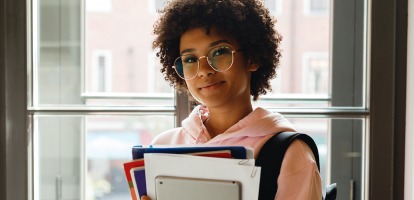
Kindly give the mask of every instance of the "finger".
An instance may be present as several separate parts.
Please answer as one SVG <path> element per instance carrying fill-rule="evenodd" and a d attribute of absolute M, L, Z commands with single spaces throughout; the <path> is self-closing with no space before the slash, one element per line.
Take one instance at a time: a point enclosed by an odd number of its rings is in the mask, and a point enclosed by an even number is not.
<path fill-rule="evenodd" d="M 144 195 L 141 197 L 141 200 L 151 200 L 148 196 Z"/>

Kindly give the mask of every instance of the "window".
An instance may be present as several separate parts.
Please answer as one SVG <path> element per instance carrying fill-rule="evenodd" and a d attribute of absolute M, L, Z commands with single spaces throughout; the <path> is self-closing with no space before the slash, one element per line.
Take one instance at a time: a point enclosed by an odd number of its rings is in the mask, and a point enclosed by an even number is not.
<path fill-rule="evenodd" d="M 283 6 L 284 13 L 290 13 L 276 16 L 277 23 L 276 28 L 283 37 L 281 44 L 282 56 L 277 74 L 277 78 L 272 81 L 272 85 L 273 91 L 266 96 L 261 98 L 262 100 L 260 105 L 264 105 L 274 107 L 305 107 L 309 106 L 314 107 L 325 107 L 329 106 L 330 95 L 329 88 L 329 82 L 318 86 L 325 87 L 319 93 L 315 93 L 308 90 L 307 78 L 305 76 L 307 68 L 304 67 L 304 62 L 302 57 L 309 52 L 318 52 L 327 55 L 327 59 L 332 55 L 329 55 L 330 49 L 330 41 L 329 39 L 331 30 L 330 21 L 331 16 L 326 15 L 315 18 L 312 16 L 302 14 L 300 4 L 296 1 L 283 1 Z M 328 77 L 332 66 L 327 65 Z M 284 100 L 297 103 L 291 104 Z M 305 98 L 308 101 L 301 101 Z M 268 100 L 273 100 L 272 104 Z"/>
<path fill-rule="evenodd" d="M 322 14 L 324 15 L 328 14 L 329 10 L 329 0 L 304 0 L 304 10 L 305 14 L 318 15 Z"/>
<path fill-rule="evenodd" d="M 56 116 L 74 116 L 80 112 L 92 114 L 106 115 L 111 112 L 116 115 L 115 109 L 101 108 L 100 112 L 80 110 L 77 106 L 64 107 L 68 102 L 83 103 L 84 96 L 79 88 L 83 88 L 82 75 L 74 73 L 81 70 L 68 68 L 74 63 L 79 67 L 80 53 L 76 51 L 80 44 L 72 41 L 80 40 L 81 31 L 72 23 L 64 23 L 69 19 L 79 23 L 81 14 L 79 2 L 69 1 L 61 1 L 61 9 L 57 4 L 44 1 L 23 1 L 5 0 L 8 9 L 17 11 L 5 14 L 6 9 L 0 9 L 4 23 L 0 23 L 0 45 L 3 49 L 0 60 L 4 67 L 0 67 L 0 90 L 5 94 L 0 101 L 1 112 L 0 131 L 0 150 L 7 159 L 2 159 L 0 170 L 5 176 L 1 179 L 0 196 L 4 200 L 27 199 L 40 199 L 38 194 L 50 192 L 56 186 L 56 182 L 67 183 L 71 179 L 49 178 L 43 175 L 42 182 L 33 182 L 40 180 L 39 163 L 50 160 L 48 167 L 54 166 L 60 158 L 69 158 L 70 162 L 63 162 L 64 166 L 74 165 L 78 171 L 80 166 L 86 166 L 65 154 L 60 157 L 51 154 L 53 149 L 48 152 L 36 152 L 33 146 L 38 144 L 38 139 L 48 139 L 47 125 L 59 125 L 59 120 L 53 121 Z M 396 54 L 396 44 L 405 38 L 404 31 L 397 31 L 395 24 L 405 20 L 398 17 L 397 13 L 404 13 L 405 8 L 398 7 L 402 1 L 355 1 L 336 1 L 332 6 L 335 15 L 332 19 L 332 54 L 330 52 L 332 81 L 331 91 L 335 106 L 357 105 L 348 109 L 328 109 L 323 112 L 317 109 L 277 109 L 284 114 L 292 116 L 302 115 L 313 117 L 318 116 L 323 117 L 328 115 L 338 120 L 348 117 L 348 123 L 355 123 L 350 118 L 355 117 L 364 120 L 362 136 L 370 142 L 363 141 L 362 162 L 369 160 L 369 166 L 356 162 L 355 165 L 363 167 L 361 171 L 356 171 L 352 176 L 344 167 L 348 168 L 349 159 L 358 155 L 353 152 L 350 143 L 342 142 L 340 138 L 332 138 L 327 141 L 338 141 L 327 148 L 332 154 L 334 150 L 349 149 L 347 158 L 341 157 L 341 152 L 330 157 L 339 159 L 338 162 L 327 162 L 340 167 L 328 166 L 327 172 L 331 169 L 341 170 L 340 174 L 330 170 L 331 180 L 343 179 L 340 191 L 341 199 L 350 199 L 346 196 L 353 176 L 366 177 L 362 186 L 352 180 L 353 192 L 365 194 L 352 196 L 356 199 L 381 199 L 404 194 L 404 178 L 397 178 L 393 172 L 399 162 L 404 162 L 399 151 L 404 152 L 404 144 L 394 145 L 394 135 L 405 131 L 396 131 L 400 126 L 394 122 L 395 111 L 399 105 L 395 105 L 394 96 L 398 91 L 393 87 L 399 77 L 389 76 L 396 72 L 396 66 L 406 68 L 399 56 L 383 56 L 387 55 L 403 55 L 404 53 Z M 361 75 L 355 68 L 355 63 L 359 56 L 365 55 L 362 48 L 352 48 L 356 41 L 361 41 L 359 34 L 368 37 L 370 42 L 367 46 L 370 56 L 362 59 L 369 63 L 368 70 Z M 85 195 L 83 181 L 72 181 L 74 187 L 62 187 L 61 199 L 70 198 L 65 196 L 74 192 L 75 187 L 80 188 L 80 193 Z M 73 141 L 62 138 L 66 146 L 70 143 L 74 143 L 73 155 L 80 156 L 76 149 L 84 148 L 82 138 Z M 357 89 L 352 92 L 370 99 L 369 107 L 362 104 L 360 100 L 352 95 L 340 95 L 344 93 L 349 94 L 352 87 Z M 328 130 L 338 136 L 343 136 L 347 141 L 351 136 L 348 129 L 345 132 L 338 127 Z M 268 99 L 265 101 L 292 103 L 299 99 L 280 97 L 279 99 Z M 64 132 L 66 124 L 60 121 L 62 135 L 74 136 L 81 131 Z M 43 125 L 46 129 L 37 128 L 41 123 L 35 117 L 48 117 L 52 120 Z M 356 86 L 360 85 L 361 80 L 368 80 L 364 84 L 369 92 L 361 91 Z M 155 116 L 173 112 L 168 109 L 160 109 Z M 42 144 L 59 145 L 53 137 Z M 73 93 L 65 95 L 71 89 L 76 94 L 81 94 L 81 98 L 73 99 Z M 128 109 L 127 115 L 141 113 L 136 109 Z M 77 170 L 67 172 L 72 176 L 80 177 Z M 370 16 L 368 22 L 359 19 L 365 14 Z M 62 40 L 58 45 L 52 39 L 60 36 Z M 41 199 L 59 199 L 53 194 Z M 70 16 L 59 14 L 57 10 L 68 13 L 73 12 Z M 46 92 L 55 95 L 46 95 L 44 89 L 45 85 L 50 86 Z M 379 22 L 382 26 L 368 26 Z M 60 35 L 55 30 L 62 26 Z M 38 155 L 42 155 L 46 158 L 42 161 Z M 316 99 L 302 98 L 314 102 Z M 350 74 L 354 74 L 353 79 L 348 78 Z M 32 64 L 38 68 L 33 71 Z M 38 25 L 39 21 L 47 22 Z M 44 30 L 39 36 L 39 30 Z M 347 86 L 337 88 L 337 85 Z M 342 175 L 336 178 L 332 175 Z M 369 32 L 362 27 L 369 28 Z M 289 73 L 282 76 L 289 77 Z"/>
<path fill-rule="evenodd" d="M 304 84 L 303 88 L 305 93 L 318 94 L 328 94 L 329 72 L 329 62 L 327 53 L 305 53 L 303 60 L 303 66 L 304 70 L 303 76 Z"/>
<path fill-rule="evenodd" d="M 153 81 L 156 80 L 163 80 L 164 78 L 160 71 L 162 66 L 160 62 L 158 57 L 156 57 L 155 53 L 151 52 L 148 56 L 149 63 L 148 67 L 149 71 L 148 77 L 152 77 L 148 83 L 148 91 L 156 93 L 169 93 L 173 90 L 171 86 L 165 81 Z"/>
<path fill-rule="evenodd" d="M 94 92 L 110 92 L 111 90 L 112 75 L 111 54 L 109 51 L 101 50 L 97 50 L 95 51 L 94 51 L 92 60 L 93 64 L 93 69 L 91 73 L 92 75 L 93 83 L 93 87 L 92 87 Z"/>
<path fill-rule="evenodd" d="M 86 10 L 89 12 L 93 12 L 104 13 L 111 12 L 112 10 L 112 0 L 86 0 Z"/>
<path fill-rule="evenodd" d="M 276 16 L 281 15 L 283 11 L 282 2 L 284 1 L 280 0 L 265 0 L 264 2 L 267 7 L 272 14 Z"/>
<path fill-rule="evenodd" d="M 158 9 L 162 1 L 135 1 L 119 0 L 111 2 L 112 11 L 103 15 L 88 9 L 83 13 L 79 2 L 66 0 L 61 4 L 53 4 L 48 1 L 38 1 L 34 8 L 33 24 L 39 26 L 34 33 L 34 63 L 29 69 L 33 84 L 29 88 L 31 92 L 29 110 L 33 131 L 29 133 L 33 138 L 33 171 L 35 175 L 32 181 L 34 199 L 38 200 L 58 197 L 64 199 L 124 199 L 130 197 L 122 170 L 122 162 L 128 160 L 125 147 L 140 143 L 146 144 L 159 133 L 175 126 L 182 119 L 176 118 L 187 111 L 184 105 L 169 86 L 160 83 L 159 65 L 155 61 L 151 46 L 151 29 L 156 17 L 149 8 Z M 345 192 L 338 195 L 342 198 L 364 199 L 365 191 L 365 146 L 368 114 L 365 99 L 365 76 L 364 49 L 365 45 L 364 26 L 365 3 L 357 0 L 354 18 L 329 11 L 329 5 L 325 8 L 327 13 L 335 13 L 340 19 L 360 22 L 355 27 L 347 28 L 347 32 L 342 31 L 343 24 L 329 23 L 333 16 L 325 15 L 317 19 L 302 14 L 302 6 L 293 6 L 298 2 L 284 1 L 283 12 L 291 15 L 279 15 L 277 28 L 284 37 L 282 46 L 283 52 L 278 80 L 272 82 L 278 84 L 273 92 L 256 102 L 254 106 L 262 106 L 284 114 L 297 126 L 298 131 L 308 133 L 316 140 L 321 156 L 322 175 L 324 184 L 337 181 Z M 317 3 L 308 0 L 310 10 L 320 10 Z M 278 8 L 278 0 L 266 5 Z M 344 96 L 355 98 L 348 102 Z M 356 189 L 348 187 L 351 181 Z M 336 5 L 350 3 L 346 0 Z M 347 84 L 343 84 L 342 79 L 348 80 Z M 337 171 L 339 163 L 342 172 Z M 346 60 L 353 60 L 350 65 Z M 349 90 L 349 83 L 354 86 Z M 309 54 L 305 52 L 322 52 Z M 48 23 L 50 19 L 57 19 Z"/>
<path fill-rule="evenodd" d="M 150 2 L 149 5 L 149 9 L 150 13 L 156 14 L 160 10 L 164 8 L 164 6 L 167 2 L 167 0 L 147 0 Z"/>

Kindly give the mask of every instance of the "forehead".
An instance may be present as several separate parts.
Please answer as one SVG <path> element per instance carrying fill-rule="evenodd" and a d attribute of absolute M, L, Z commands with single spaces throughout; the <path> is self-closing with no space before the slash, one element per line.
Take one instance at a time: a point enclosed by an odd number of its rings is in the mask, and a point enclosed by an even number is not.
<path fill-rule="evenodd" d="M 214 27 L 209 30 L 208 32 L 206 28 L 195 28 L 189 29 L 182 34 L 180 38 L 180 52 L 190 49 L 194 51 L 200 51 L 208 49 L 214 46 L 218 43 L 226 43 L 230 45 L 235 48 L 238 48 L 238 43 L 235 38 L 229 36 L 224 34 L 220 34 Z"/>

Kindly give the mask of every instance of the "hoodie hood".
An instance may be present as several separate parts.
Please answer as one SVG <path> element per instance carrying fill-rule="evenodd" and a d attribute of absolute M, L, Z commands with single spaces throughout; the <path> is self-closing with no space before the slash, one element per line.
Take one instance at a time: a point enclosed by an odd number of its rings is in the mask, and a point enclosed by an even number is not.
<path fill-rule="evenodd" d="M 200 105 L 193 109 L 188 118 L 182 121 L 182 126 L 185 134 L 188 134 L 186 138 L 192 138 L 194 144 L 201 143 L 222 143 L 229 139 L 241 138 L 256 137 L 262 137 L 284 131 L 295 131 L 294 126 L 285 118 L 281 114 L 269 111 L 269 110 L 259 107 L 228 129 L 223 133 L 218 135 L 212 139 L 209 134 L 203 123 L 208 117 L 208 108 Z"/>

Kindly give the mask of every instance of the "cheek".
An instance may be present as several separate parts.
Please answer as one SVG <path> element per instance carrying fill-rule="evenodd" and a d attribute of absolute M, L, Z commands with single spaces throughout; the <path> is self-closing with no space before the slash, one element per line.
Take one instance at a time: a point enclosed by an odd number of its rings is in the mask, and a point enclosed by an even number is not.
<path fill-rule="evenodd" d="M 194 93 L 196 90 L 195 85 L 194 87 L 194 83 L 193 85 L 191 79 L 190 81 L 186 81 L 187 88 L 189 92 L 193 95 L 194 95 Z"/>
<path fill-rule="evenodd" d="M 243 82 L 250 78 L 251 70 L 250 72 L 249 67 L 250 66 L 241 64 L 237 66 L 236 65 L 234 69 L 228 72 L 228 77 L 230 77 L 234 80 L 238 81 L 242 81 Z"/>
<path fill-rule="evenodd" d="M 190 94 L 188 95 L 191 95 L 193 99 L 202 104 L 205 104 L 204 101 L 202 101 L 199 97 L 198 93 L 197 92 L 198 90 L 195 86 L 194 88 L 194 84 L 188 83 L 192 81 L 187 82 L 189 81 L 186 81 L 188 91 Z"/>
<path fill-rule="evenodd" d="M 238 70 L 232 73 L 231 76 L 231 80 L 233 80 L 233 85 L 241 90 L 245 90 L 245 89 L 250 87 L 251 72 L 250 71 L 246 69 L 241 69 L 243 70 Z"/>

